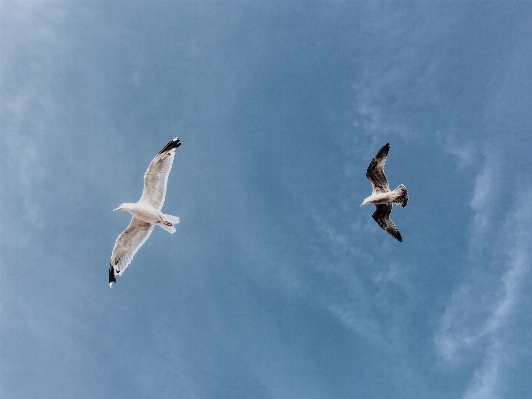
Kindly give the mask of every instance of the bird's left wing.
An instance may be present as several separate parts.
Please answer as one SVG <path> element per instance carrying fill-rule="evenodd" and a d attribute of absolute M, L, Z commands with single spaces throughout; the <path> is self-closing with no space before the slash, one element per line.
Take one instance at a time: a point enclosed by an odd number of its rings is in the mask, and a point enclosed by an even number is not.
<path fill-rule="evenodd" d="M 389 142 L 381 148 L 372 160 L 369 165 L 367 169 L 366 176 L 372 185 L 373 193 L 379 193 L 386 192 L 390 191 L 388 182 L 386 177 L 384 173 L 384 167 L 390 147 Z"/>
<path fill-rule="evenodd" d="M 165 200 L 168 177 L 172 167 L 175 154 L 175 151 L 181 144 L 180 140 L 176 137 L 163 148 L 151 162 L 144 176 L 144 190 L 139 202 L 145 202 L 157 210 L 161 210 Z"/>
<path fill-rule="evenodd" d="M 380 204 L 376 205 L 376 209 L 372 216 L 374 220 L 378 223 L 381 228 L 383 229 L 393 237 L 402 243 L 402 238 L 400 233 L 397 228 L 393 222 L 389 217 L 392 210 L 392 204 L 390 203 L 388 204 Z"/>
<path fill-rule="evenodd" d="M 118 236 L 113 249 L 110 263 L 109 274 L 109 283 L 111 287 L 116 280 L 116 274 L 121 275 L 123 271 L 127 268 L 138 250 L 149 237 L 154 227 L 154 225 L 143 221 L 135 217 L 133 217 L 128 227 Z"/>

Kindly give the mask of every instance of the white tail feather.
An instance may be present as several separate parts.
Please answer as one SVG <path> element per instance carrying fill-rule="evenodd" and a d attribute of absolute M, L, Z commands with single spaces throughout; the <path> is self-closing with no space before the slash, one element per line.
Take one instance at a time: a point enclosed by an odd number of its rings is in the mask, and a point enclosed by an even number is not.
<path fill-rule="evenodd" d="M 167 231 L 172 234 L 175 233 L 176 230 L 174 226 L 168 226 L 164 224 L 158 224 L 159 226 Z"/>
<path fill-rule="evenodd" d="M 407 205 L 408 201 L 408 195 L 406 187 L 402 184 L 401 184 L 394 190 L 395 194 L 395 199 L 392 201 L 404 208 Z"/>
<path fill-rule="evenodd" d="M 173 216 L 173 215 L 163 214 L 164 220 L 171 222 L 173 224 L 178 224 L 180 221 L 179 217 Z"/>

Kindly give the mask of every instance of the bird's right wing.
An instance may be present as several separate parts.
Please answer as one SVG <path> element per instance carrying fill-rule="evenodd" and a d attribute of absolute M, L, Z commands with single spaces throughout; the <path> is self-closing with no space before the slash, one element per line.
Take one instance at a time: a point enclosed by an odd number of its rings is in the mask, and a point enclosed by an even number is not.
<path fill-rule="evenodd" d="M 116 274 L 121 275 L 130 263 L 138 250 L 149 237 L 153 229 L 154 225 L 143 221 L 135 217 L 133 217 L 129 225 L 118 237 L 115 243 L 112 253 L 109 271 L 109 283 L 111 287 L 116 280 Z"/>
<path fill-rule="evenodd" d="M 384 173 L 384 165 L 390 148 L 390 144 L 388 143 L 382 147 L 375 156 L 370 163 L 367 169 L 366 176 L 372 185 L 373 193 L 381 193 L 390 191 L 388 182 L 386 177 Z"/>
<path fill-rule="evenodd" d="M 378 225 L 393 237 L 402 243 L 402 238 L 400 233 L 397 228 L 393 222 L 389 217 L 392 210 L 392 204 L 390 203 L 388 204 L 380 204 L 376 205 L 376 209 L 372 216 L 374 220 L 378 223 Z"/>
<path fill-rule="evenodd" d="M 147 203 L 154 208 L 158 210 L 161 210 L 164 203 L 166 194 L 168 177 L 172 167 L 176 149 L 181 145 L 180 140 L 176 137 L 167 144 L 157 155 L 150 164 L 144 176 L 144 188 L 142 196 L 139 201 Z"/>

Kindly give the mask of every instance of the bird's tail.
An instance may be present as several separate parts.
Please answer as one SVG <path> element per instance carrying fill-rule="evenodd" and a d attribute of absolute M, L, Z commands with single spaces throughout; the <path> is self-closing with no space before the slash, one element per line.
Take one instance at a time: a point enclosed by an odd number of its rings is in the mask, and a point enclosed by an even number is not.
<path fill-rule="evenodd" d="M 169 221 L 173 224 L 178 224 L 180 221 L 179 217 L 171 215 L 165 214 L 163 216 L 165 220 Z"/>
<path fill-rule="evenodd" d="M 167 231 L 172 234 L 175 233 L 176 229 L 173 225 L 177 225 L 180 221 L 179 217 L 178 217 L 171 215 L 164 214 L 163 216 L 164 220 L 169 222 L 173 224 L 170 226 L 164 224 L 160 224 L 158 225 Z"/>
<path fill-rule="evenodd" d="M 176 232 L 176 230 L 174 226 L 168 226 L 163 224 L 159 224 L 160 227 L 172 234 Z"/>
<path fill-rule="evenodd" d="M 393 201 L 395 203 L 396 203 L 402 207 L 405 208 L 408 202 L 408 193 L 406 187 L 402 184 L 401 184 L 394 190 L 395 192 L 395 197 Z"/>

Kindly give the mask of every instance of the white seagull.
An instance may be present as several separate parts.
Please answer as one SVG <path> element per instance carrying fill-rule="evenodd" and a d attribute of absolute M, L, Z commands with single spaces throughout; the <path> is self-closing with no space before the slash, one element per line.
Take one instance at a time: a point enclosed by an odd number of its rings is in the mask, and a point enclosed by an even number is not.
<path fill-rule="evenodd" d="M 164 214 L 160 212 L 165 200 L 168 177 L 172 167 L 176 149 L 181 145 L 180 140 L 176 137 L 163 148 L 151 162 L 144 176 L 144 188 L 140 200 L 136 203 L 124 203 L 112 211 L 127 211 L 133 216 L 129 226 L 118 236 L 112 252 L 109 271 L 109 283 L 112 288 L 112 282 L 116 282 L 116 275 L 121 275 L 130 263 L 138 250 L 149 237 L 156 224 L 172 234 L 176 231 L 174 225 L 179 223 L 179 218 L 175 216 Z"/>
<path fill-rule="evenodd" d="M 408 194 L 405 186 L 401 183 L 395 190 L 390 191 L 388 182 L 384 172 L 384 165 L 391 145 L 388 143 L 380 149 L 367 168 L 366 176 L 372 185 L 372 194 L 364 200 L 361 206 L 368 204 L 376 204 L 376 209 L 372 216 L 378 225 L 398 241 L 402 242 L 402 237 L 394 223 L 390 218 L 390 214 L 392 210 L 392 204 L 395 203 L 404 208 L 407 204 L 408 200 Z"/>

